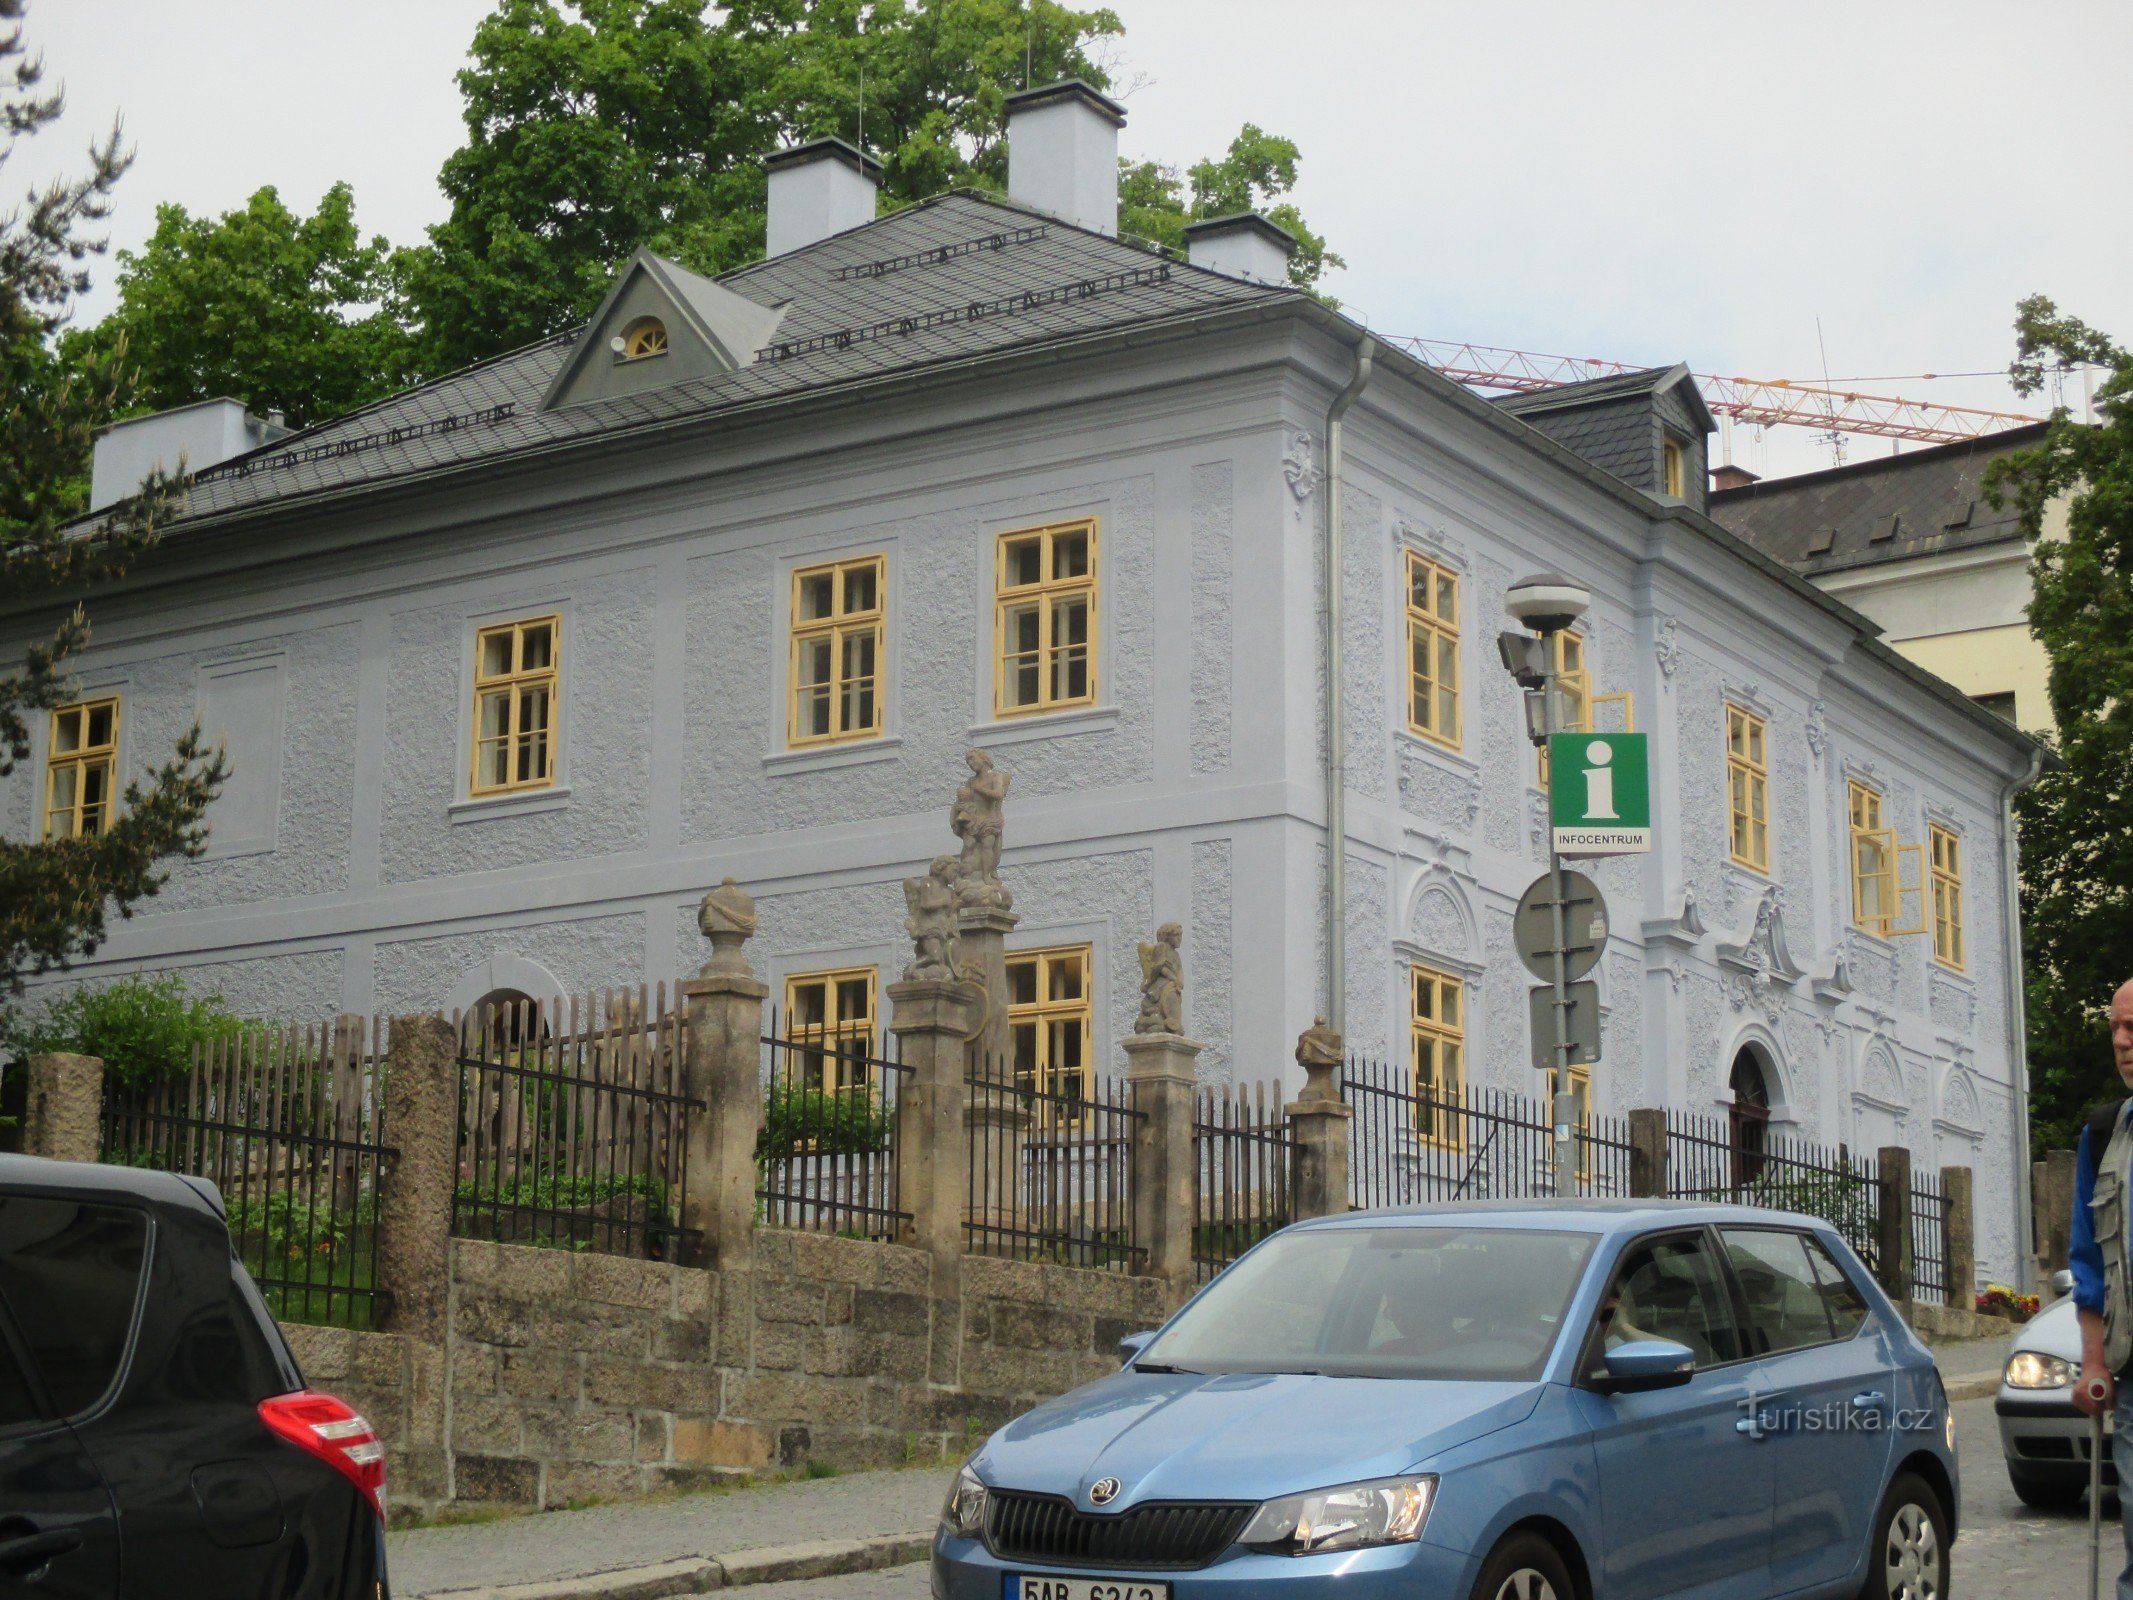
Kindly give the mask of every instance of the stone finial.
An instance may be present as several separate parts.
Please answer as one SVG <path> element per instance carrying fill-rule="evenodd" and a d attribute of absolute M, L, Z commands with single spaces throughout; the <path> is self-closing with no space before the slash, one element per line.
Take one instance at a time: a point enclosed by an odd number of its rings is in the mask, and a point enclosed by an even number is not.
<path fill-rule="evenodd" d="M 1004 802 L 1013 774 L 996 766 L 988 752 L 974 748 L 965 753 L 972 775 L 959 786 L 951 811 L 950 828 L 963 843 L 959 869 L 961 903 L 1004 908 L 1012 904 L 1012 896 L 998 875 L 1004 829 Z"/>
<path fill-rule="evenodd" d="M 1338 1101 L 1340 1097 L 1336 1074 L 1342 1062 L 1344 1045 L 1342 1035 L 1329 1027 L 1324 1015 L 1317 1015 L 1312 1026 L 1299 1035 L 1295 1058 L 1306 1072 L 1306 1083 L 1299 1095 L 1300 1101 Z"/>
<path fill-rule="evenodd" d="M 727 875 L 718 886 L 707 892 L 700 903 L 698 917 L 700 931 L 712 941 L 713 954 L 700 970 L 700 976 L 753 977 L 742 947 L 758 928 L 755 902 L 732 877 Z"/>
<path fill-rule="evenodd" d="M 1141 1004 L 1135 1027 L 1136 1034 L 1183 1034 L 1182 1001 L 1184 978 L 1180 948 L 1183 930 L 1180 924 L 1168 921 L 1158 929 L 1155 942 L 1138 945 L 1143 978 Z"/>
<path fill-rule="evenodd" d="M 955 981 L 961 976 L 957 925 L 959 865 L 953 857 L 935 857 L 927 875 L 904 880 L 903 885 L 909 914 L 904 926 L 913 941 L 914 957 L 903 973 L 904 982 Z"/>

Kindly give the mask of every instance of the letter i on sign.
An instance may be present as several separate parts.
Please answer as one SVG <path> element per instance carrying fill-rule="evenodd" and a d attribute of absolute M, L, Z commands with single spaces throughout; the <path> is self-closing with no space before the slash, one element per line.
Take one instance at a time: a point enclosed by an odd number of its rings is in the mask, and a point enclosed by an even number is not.
<path fill-rule="evenodd" d="M 1618 816 L 1614 802 L 1614 775 L 1607 765 L 1613 758 L 1612 748 L 1605 741 L 1594 741 L 1587 748 L 1587 757 L 1591 764 L 1584 772 L 1586 791 L 1585 817 L 1589 820 L 1615 820 Z"/>

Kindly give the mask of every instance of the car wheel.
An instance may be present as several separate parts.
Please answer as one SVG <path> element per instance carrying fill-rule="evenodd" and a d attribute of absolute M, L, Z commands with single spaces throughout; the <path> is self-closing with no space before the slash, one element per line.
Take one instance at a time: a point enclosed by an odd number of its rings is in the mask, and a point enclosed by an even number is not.
<path fill-rule="evenodd" d="M 2078 1481 L 2070 1482 L 2058 1479 L 2041 1479 L 2020 1474 L 2010 1469 L 2009 1476 L 2014 1493 L 2024 1504 L 2034 1508 L 2062 1510 L 2078 1505 L 2085 1498 L 2086 1486 Z"/>
<path fill-rule="evenodd" d="M 1471 1593 L 1472 1600 L 1577 1600 L 1577 1593 L 1564 1560 L 1552 1544 L 1535 1534 L 1521 1533 L 1506 1538 L 1489 1556 Z"/>
<path fill-rule="evenodd" d="M 1876 1516 L 1874 1541 L 1870 1547 L 1868 1576 L 1860 1600 L 1944 1600 L 1949 1593 L 1949 1545 L 1946 1517 L 1937 1493 L 1916 1474 L 1903 1473 L 1891 1485 Z"/>

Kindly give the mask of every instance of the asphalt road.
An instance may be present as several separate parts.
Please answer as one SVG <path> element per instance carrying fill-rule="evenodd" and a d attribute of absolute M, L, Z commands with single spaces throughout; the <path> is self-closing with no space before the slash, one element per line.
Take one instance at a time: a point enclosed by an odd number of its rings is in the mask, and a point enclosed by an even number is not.
<path fill-rule="evenodd" d="M 1989 1399 L 1957 1405 L 1957 1446 L 1963 1477 L 1961 1528 L 1954 1552 L 1952 1595 L 1984 1597 L 2019 1593 L 2065 1600 L 2078 1596 L 2087 1570 L 2087 1517 L 2084 1509 L 2061 1513 L 2036 1511 L 2021 1504 L 2008 1485 Z M 804 1596 L 835 1600 L 927 1600 L 929 1592 L 924 1564 L 842 1578 L 765 1586 L 745 1591 L 750 1600 L 800 1600 Z M 2105 1502 L 2104 1571 L 2098 1600 L 2108 1600 L 2122 1552 L 2113 1501 Z"/>

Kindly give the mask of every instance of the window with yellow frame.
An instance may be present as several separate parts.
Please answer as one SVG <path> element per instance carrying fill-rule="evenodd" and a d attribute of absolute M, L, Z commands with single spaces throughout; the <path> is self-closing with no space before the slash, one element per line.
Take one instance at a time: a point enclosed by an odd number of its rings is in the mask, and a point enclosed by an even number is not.
<path fill-rule="evenodd" d="M 1682 442 L 1669 435 L 1662 444 L 1662 493 L 1673 498 L 1685 498 L 1687 491 L 1687 452 Z"/>
<path fill-rule="evenodd" d="M 788 743 L 793 749 L 875 736 L 882 730 L 881 662 L 883 658 L 885 557 L 874 555 L 795 570 L 792 591 Z"/>
<path fill-rule="evenodd" d="M 1769 836 L 1767 737 L 1765 720 L 1729 703 L 1725 708 L 1726 722 L 1730 857 L 1736 863 L 1764 873 L 1769 869 Z"/>
<path fill-rule="evenodd" d="M 481 628 L 476 637 L 475 728 L 470 795 L 482 796 L 546 789 L 555 783 L 561 616 L 550 615 Z"/>
<path fill-rule="evenodd" d="M 875 1089 L 870 1062 L 876 1046 L 877 969 L 872 966 L 792 974 L 785 981 L 787 1037 L 793 1044 L 813 1047 L 796 1052 L 796 1073 L 806 1089 L 844 1094 L 871 1094 Z"/>
<path fill-rule="evenodd" d="M 1416 964 L 1411 970 L 1411 1067 L 1416 1103 L 1416 1134 L 1422 1141 L 1451 1148 L 1464 1148 L 1463 1106 L 1465 1029 L 1463 979 Z"/>
<path fill-rule="evenodd" d="M 996 546 L 996 649 L 995 714 L 1001 716 L 1023 715 L 1094 704 L 1097 690 L 1097 523 L 1088 520 L 1002 533 Z"/>
<path fill-rule="evenodd" d="M 1008 954 L 1006 961 L 1009 1033 L 1017 1086 L 1039 1097 L 1033 1104 L 1034 1123 L 1040 1129 L 1078 1125 L 1093 1088 L 1091 1077 L 1091 946 L 1083 945 Z"/>
<path fill-rule="evenodd" d="M 1591 1064 L 1572 1065 L 1569 1071 L 1569 1088 L 1574 1108 L 1573 1125 L 1576 1131 L 1576 1175 L 1582 1181 L 1589 1180 L 1591 1153 Z M 1558 1070 L 1550 1067 L 1545 1073 L 1549 1112 L 1552 1117 L 1553 1100 L 1559 1081 Z"/>
<path fill-rule="evenodd" d="M 48 840 L 100 836 L 109 830 L 114 819 L 120 703 L 114 696 L 56 709 L 51 713 L 43 836 Z"/>
<path fill-rule="evenodd" d="M 1854 914 L 1853 923 L 1864 930 L 1887 936 L 1894 929 L 1898 911 L 1898 889 L 1896 848 L 1893 832 L 1884 826 L 1884 802 L 1882 794 L 1856 781 L 1849 782 L 1849 826 Z"/>
<path fill-rule="evenodd" d="M 1407 627 L 1410 681 L 1408 725 L 1411 731 L 1454 750 L 1461 746 L 1459 647 L 1459 579 L 1456 572 L 1416 552 L 1407 553 Z"/>
<path fill-rule="evenodd" d="M 1929 827 L 1929 860 L 1933 953 L 1936 960 L 1958 970 L 1965 965 L 1960 838 L 1953 830 L 1937 824 Z"/>
<path fill-rule="evenodd" d="M 1593 700 L 1583 637 L 1566 629 L 1549 635 L 1559 719 L 1556 731 L 1568 733 L 1593 732 Z M 1549 764 L 1547 749 L 1543 746 L 1538 749 L 1538 782 L 1545 791 L 1549 786 Z"/>

